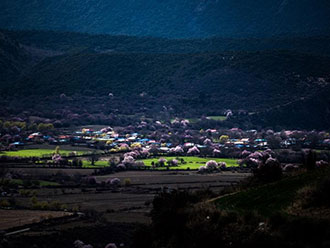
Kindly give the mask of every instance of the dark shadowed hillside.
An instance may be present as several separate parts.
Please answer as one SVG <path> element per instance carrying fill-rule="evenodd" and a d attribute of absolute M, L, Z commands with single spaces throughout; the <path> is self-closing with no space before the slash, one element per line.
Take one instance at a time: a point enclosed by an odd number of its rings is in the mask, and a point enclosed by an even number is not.
<path fill-rule="evenodd" d="M 41 61 L 45 58 L 55 56 L 61 54 L 61 52 L 53 51 L 48 49 L 42 49 L 38 47 L 33 47 L 21 43 L 11 36 L 10 36 L 5 33 L 0 32 L 0 87 L 6 86 L 11 87 L 14 81 L 15 81 L 21 76 L 25 73 L 28 73 L 30 69 Z"/>
<path fill-rule="evenodd" d="M 73 0 L 69 1 L 61 0 L 34 1 L 22 0 L 1 0 L 0 5 L 0 24 L 1 28 L 18 29 L 62 30 L 94 33 L 167 37 L 175 38 L 192 37 L 203 37 L 218 36 L 225 37 L 242 36 L 271 36 L 281 34 L 329 34 L 330 21 L 329 17 L 330 5 L 328 0 L 244 0 L 166 0 L 120 0 L 116 1 L 100 0 L 93 1 L 83 0 Z"/>
<path fill-rule="evenodd" d="M 25 69 L 29 61 L 29 57 L 27 53 L 24 49 L 20 47 L 19 43 L 12 40 L 8 37 L 1 33 L 0 34 L 0 85 L 5 82 L 16 79 L 19 74 Z"/>
<path fill-rule="evenodd" d="M 291 107 L 292 102 L 308 99 L 312 96 L 317 97 L 320 92 L 328 87 L 330 61 L 329 57 L 324 57 L 285 52 L 242 52 L 240 53 L 206 54 L 156 54 L 122 53 L 103 54 L 93 53 L 81 53 L 70 55 L 65 55 L 46 59 L 33 68 L 30 72 L 13 86 L 7 87 L 8 95 L 41 96 L 58 96 L 63 93 L 69 96 L 75 94 L 86 96 L 105 97 L 111 92 L 119 99 L 124 99 L 134 105 L 142 99 L 138 96 L 142 93 L 145 94 L 144 99 L 156 99 L 156 105 L 174 108 L 178 112 L 192 108 L 201 116 L 205 110 L 219 112 L 229 108 L 249 112 L 273 111 L 276 106 L 284 108 Z M 320 109 L 320 115 L 324 115 L 324 110 Z M 306 109 L 301 116 L 310 111 Z M 300 104 L 299 108 L 305 106 Z"/>
<path fill-rule="evenodd" d="M 247 119 L 249 119 L 249 123 L 252 123 L 256 126 L 263 127 L 265 126 L 283 128 L 283 127 L 293 129 L 299 126 L 308 129 L 313 129 L 317 128 L 322 129 L 328 129 L 330 122 L 330 100 L 329 96 L 330 92 L 330 86 L 322 89 L 318 92 L 307 97 L 303 97 L 299 99 L 294 100 L 283 105 L 276 106 L 265 111 L 258 113 L 254 114 L 247 118 L 245 117 L 239 120 L 244 122 Z"/>
<path fill-rule="evenodd" d="M 5 34 L 27 46 L 59 51 L 68 52 L 86 50 L 100 53 L 123 52 L 158 53 L 192 53 L 213 52 L 236 51 L 252 51 L 275 50 L 287 50 L 322 55 L 330 55 L 330 36 L 323 36 L 303 37 L 305 36 L 289 37 L 253 38 L 218 38 L 196 39 L 172 39 L 145 37 L 124 36 L 104 35 L 93 35 L 80 33 L 51 31 L 16 31 L 2 30 Z"/>
<path fill-rule="evenodd" d="M 14 75 L 1 85 L 1 95 L 9 99 L 11 108 L 6 113 L 25 111 L 27 100 L 32 111 L 52 113 L 55 108 L 63 108 L 62 103 L 70 107 L 77 105 L 83 100 L 88 108 L 85 112 L 94 113 L 101 110 L 106 113 L 123 112 L 127 114 L 146 113 L 153 115 L 166 108 L 173 115 L 195 116 L 210 115 L 221 115 L 227 109 L 232 109 L 236 113 L 246 113 L 233 121 L 240 125 L 271 126 L 313 128 L 323 128 L 329 124 L 329 104 L 326 93 L 329 89 L 330 67 L 330 58 L 326 56 L 329 49 L 327 38 L 309 38 L 291 43 L 291 39 L 268 40 L 248 39 L 246 43 L 234 39 L 172 40 L 153 38 L 143 38 L 120 36 L 96 36 L 74 33 L 40 32 L 31 31 L 17 32 L 4 31 L 7 36 L 1 46 L 5 47 L 3 57 L 11 62 L 1 69 L 3 74 Z M 61 94 L 74 99 L 75 103 L 68 101 L 57 104 L 57 100 Z M 272 50 L 286 47 L 287 51 Z M 5 48 L 9 44 L 13 44 L 13 49 Z M 310 46 L 314 41 L 317 49 Z M 109 98 L 109 93 L 114 94 L 113 98 Z"/>

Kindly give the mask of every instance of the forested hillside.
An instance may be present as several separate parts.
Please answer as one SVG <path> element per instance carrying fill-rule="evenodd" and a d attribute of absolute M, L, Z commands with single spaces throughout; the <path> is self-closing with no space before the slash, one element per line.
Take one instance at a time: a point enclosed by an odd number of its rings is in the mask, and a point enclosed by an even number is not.
<path fill-rule="evenodd" d="M 52 114 L 52 108 L 62 108 L 63 102 L 58 105 L 54 99 L 64 95 L 78 102 L 83 100 L 88 108 L 87 112 L 91 114 L 101 110 L 108 113 L 114 111 L 128 114 L 145 113 L 156 115 L 162 110 L 167 109 L 172 116 L 180 114 L 186 116 L 221 115 L 226 109 L 232 109 L 236 115 L 241 112 L 245 114 L 234 120 L 240 125 L 283 126 L 294 126 L 307 128 L 325 126 L 329 124 L 329 101 L 323 95 L 329 90 L 330 66 L 330 57 L 320 54 L 320 50 L 307 53 L 297 52 L 289 41 L 281 43 L 290 48 L 286 51 L 266 49 L 271 43 L 264 42 L 266 48 L 256 52 L 253 47 L 258 40 L 253 40 L 249 45 L 235 46 L 235 40 L 227 40 L 227 44 L 215 39 L 222 45 L 217 46 L 209 40 L 179 40 L 177 44 L 172 40 L 147 38 L 103 36 L 96 36 L 72 33 L 34 32 L 10 32 L 6 31 L 1 45 L 4 52 L 3 58 L 11 61 L 12 67 L 2 67 L 2 74 L 14 75 L 2 82 L 0 94 L 11 103 L 8 112 L 24 110 L 27 102 L 38 102 L 38 105 L 31 104 L 31 109 Z M 322 44 L 325 51 L 329 48 L 324 37 L 313 40 Z M 72 102 L 65 101 L 67 108 L 76 104 Z M 311 120 L 306 115 L 314 116 Z M 305 39 L 307 43 L 313 39 Z"/>
<path fill-rule="evenodd" d="M 4 82 L 6 82 L 10 80 L 14 80 L 26 67 L 29 60 L 29 57 L 26 51 L 22 48 L 21 48 L 19 44 L 6 36 L 0 32 L 0 86 Z"/>

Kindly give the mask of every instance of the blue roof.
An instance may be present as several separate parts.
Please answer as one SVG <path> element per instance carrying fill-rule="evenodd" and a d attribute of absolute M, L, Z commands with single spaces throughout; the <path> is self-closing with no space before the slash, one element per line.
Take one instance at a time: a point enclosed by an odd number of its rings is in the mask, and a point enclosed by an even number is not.
<path fill-rule="evenodd" d="M 15 142 L 11 144 L 15 145 L 24 145 L 24 143 L 20 142 Z"/>

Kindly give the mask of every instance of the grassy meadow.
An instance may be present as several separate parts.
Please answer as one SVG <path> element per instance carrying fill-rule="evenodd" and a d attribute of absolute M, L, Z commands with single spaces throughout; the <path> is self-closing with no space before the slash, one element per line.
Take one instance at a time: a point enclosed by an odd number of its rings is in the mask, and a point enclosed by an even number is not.
<path fill-rule="evenodd" d="M 330 170 L 324 171 L 316 171 L 312 173 L 306 172 L 293 176 L 286 177 L 282 180 L 267 184 L 261 185 L 257 187 L 248 188 L 247 190 L 239 191 L 236 193 L 227 195 L 214 200 L 214 201 L 218 208 L 231 211 L 237 211 L 242 213 L 246 212 L 253 211 L 264 216 L 270 216 L 277 212 L 286 212 L 293 203 L 297 195 L 297 192 L 307 185 L 314 185 L 319 182 L 330 176 Z"/>
<path fill-rule="evenodd" d="M 177 159 L 179 162 L 178 166 L 172 167 L 169 168 L 172 169 L 180 169 L 184 170 L 188 168 L 192 169 L 190 170 L 196 170 L 200 168 L 198 167 L 205 165 L 206 162 L 210 160 L 214 160 L 217 162 L 225 162 L 227 165 L 227 167 L 234 167 L 238 166 L 237 161 L 236 159 L 224 158 L 205 158 L 190 156 L 184 157 L 166 156 L 160 158 L 165 158 L 168 161 L 173 159 Z M 146 166 L 151 166 L 152 162 L 157 163 L 159 159 L 159 158 L 150 158 L 152 159 L 147 159 L 141 160 L 139 161 L 143 161 Z M 167 169 L 164 167 L 159 167 L 156 169 Z M 180 159 L 184 159 L 184 163 L 181 163 Z"/>
<path fill-rule="evenodd" d="M 0 152 L 0 156 L 3 155 L 9 156 L 28 157 L 41 157 L 47 155 L 52 155 L 54 152 L 54 150 L 48 149 L 23 149 L 25 150 L 13 151 L 8 151 Z M 66 156 L 70 154 L 68 153 L 75 152 L 79 155 L 82 155 L 87 152 L 80 151 L 68 150 L 60 150 L 59 152 L 60 154 Z"/>
<path fill-rule="evenodd" d="M 100 168 L 109 166 L 109 162 L 107 161 L 95 161 L 94 165 L 91 165 L 91 162 L 87 160 L 82 160 L 83 166 L 81 167 L 86 168 Z"/>
<path fill-rule="evenodd" d="M 208 116 L 207 118 L 211 120 L 220 121 L 224 121 L 228 118 L 225 116 Z"/>
<path fill-rule="evenodd" d="M 39 183 L 39 185 L 43 187 L 52 186 L 59 186 L 60 184 L 55 182 L 40 180 L 34 180 Z M 18 185 L 24 185 L 24 181 L 20 179 L 12 179 L 11 178 L 10 183 Z"/>

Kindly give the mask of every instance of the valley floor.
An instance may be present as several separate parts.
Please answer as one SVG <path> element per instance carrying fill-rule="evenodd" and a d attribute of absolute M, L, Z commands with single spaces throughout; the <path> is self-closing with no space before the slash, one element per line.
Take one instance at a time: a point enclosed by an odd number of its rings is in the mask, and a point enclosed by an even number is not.
<path fill-rule="evenodd" d="M 42 188 L 34 190 L 39 201 L 57 201 L 68 206 L 69 209 L 76 207 L 83 211 L 88 211 L 95 210 L 103 215 L 110 222 L 133 222 L 147 223 L 150 221 L 148 214 L 152 207 L 151 203 L 155 195 L 164 190 L 180 189 L 193 190 L 204 189 L 209 188 L 217 192 L 226 187 L 236 184 L 251 174 L 247 173 L 231 172 L 223 172 L 219 173 L 202 175 L 195 172 L 176 172 L 154 171 L 126 171 L 108 175 L 96 177 L 98 182 L 102 182 L 109 178 L 119 178 L 122 182 L 126 179 L 130 180 L 130 186 L 123 187 L 116 189 L 100 189 L 92 186 L 84 189 L 80 188 L 60 187 Z M 12 221 L 10 225 L 6 222 L 1 222 L 0 229 L 4 230 L 10 228 L 32 223 L 24 220 L 30 219 L 31 214 L 35 213 L 35 221 L 39 222 L 42 211 L 19 210 L 22 212 L 26 211 L 26 214 L 22 221 Z M 16 200 L 19 205 L 28 207 L 31 201 L 30 197 L 17 196 Z M 16 215 L 16 210 L 1 210 L 0 215 L 7 216 Z M 52 211 L 44 211 L 47 216 L 51 215 L 57 217 L 59 213 Z M 75 170 L 62 170 L 63 173 L 71 173 Z M 91 173 L 93 170 L 82 170 L 82 171 Z M 43 169 L 36 170 L 42 173 Z"/>

